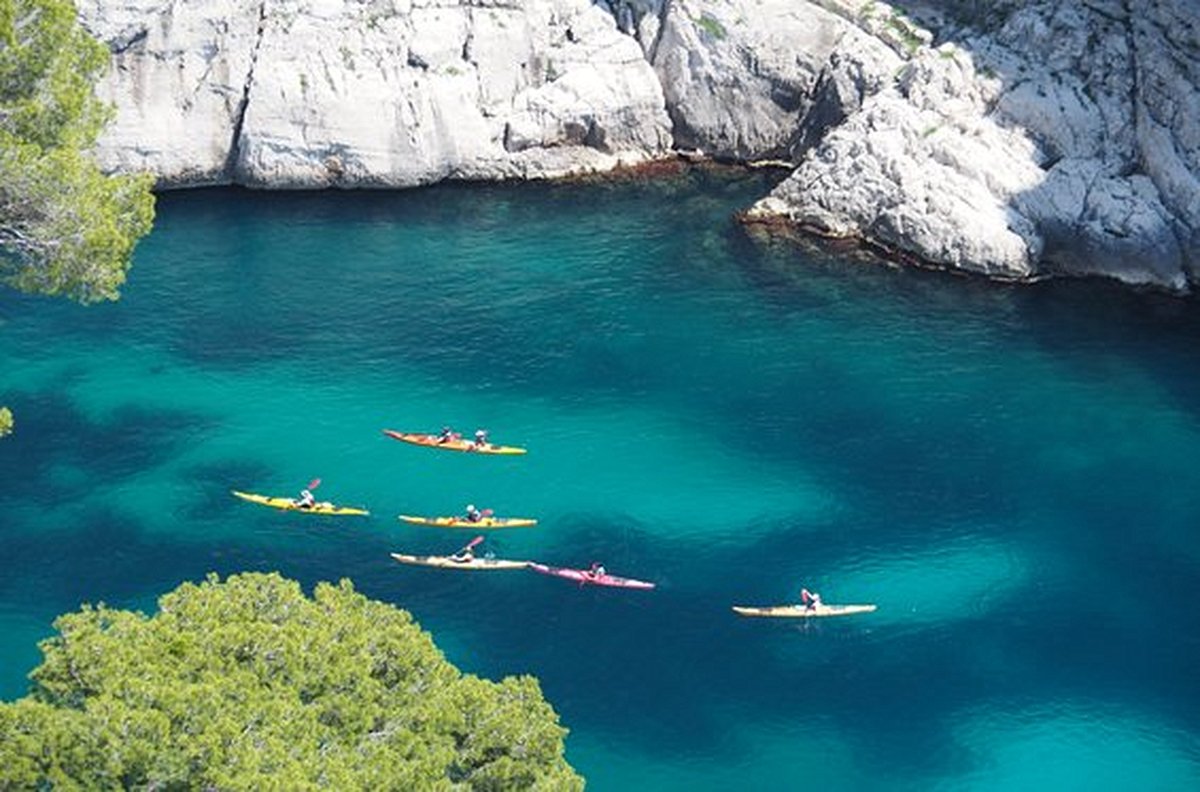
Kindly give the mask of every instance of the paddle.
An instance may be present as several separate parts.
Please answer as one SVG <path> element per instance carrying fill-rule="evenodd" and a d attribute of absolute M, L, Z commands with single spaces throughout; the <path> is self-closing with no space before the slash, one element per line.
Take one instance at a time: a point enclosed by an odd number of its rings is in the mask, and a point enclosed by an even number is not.
<path fill-rule="evenodd" d="M 490 517 L 494 515 L 494 510 L 490 508 L 486 508 L 480 512 L 483 517 Z"/>
<path fill-rule="evenodd" d="M 484 535 L 478 535 L 458 551 L 451 556 L 451 559 L 457 561 L 469 561 L 471 557 L 468 555 L 476 545 L 484 541 Z"/>
<path fill-rule="evenodd" d="M 322 480 L 319 478 L 315 478 L 305 487 L 310 490 L 314 490 L 320 486 Z"/>

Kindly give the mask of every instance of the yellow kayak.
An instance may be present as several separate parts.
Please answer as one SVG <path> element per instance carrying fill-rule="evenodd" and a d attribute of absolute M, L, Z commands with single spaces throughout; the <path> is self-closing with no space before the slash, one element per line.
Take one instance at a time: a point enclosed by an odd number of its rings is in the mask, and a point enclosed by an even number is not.
<path fill-rule="evenodd" d="M 468 520 L 462 517 L 425 517 L 405 515 L 399 515 L 399 520 L 412 524 L 436 527 L 494 529 L 532 526 L 537 523 L 537 519 L 525 518 L 508 518 L 486 517 L 476 521 Z"/>
<path fill-rule="evenodd" d="M 406 433 L 393 430 L 385 429 L 384 434 L 394 439 L 404 442 L 417 445 L 445 450 L 494 455 L 520 455 L 528 452 L 523 448 L 497 445 L 489 443 L 478 445 L 472 441 L 459 438 L 440 441 L 437 435 L 418 433 Z"/>
<path fill-rule="evenodd" d="M 842 616 L 872 612 L 876 610 L 877 606 L 873 604 L 835 605 L 826 605 L 822 604 L 809 608 L 803 605 L 790 605 L 761 607 L 733 606 L 732 610 L 742 616 L 778 618 L 816 618 Z"/>
<path fill-rule="evenodd" d="M 233 495 L 245 501 L 282 510 L 327 515 L 369 515 L 368 511 L 361 509 L 346 507 L 339 507 L 327 502 L 318 502 L 311 507 L 305 508 L 299 507 L 292 498 L 278 497 L 273 497 L 236 491 L 232 491 Z"/>
<path fill-rule="evenodd" d="M 423 556 L 394 553 L 390 553 L 391 557 L 400 563 L 440 568 L 470 570 L 491 570 L 520 569 L 527 568 L 530 562 L 487 558 L 472 558 L 468 560 L 457 560 L 450 556 Z"/>

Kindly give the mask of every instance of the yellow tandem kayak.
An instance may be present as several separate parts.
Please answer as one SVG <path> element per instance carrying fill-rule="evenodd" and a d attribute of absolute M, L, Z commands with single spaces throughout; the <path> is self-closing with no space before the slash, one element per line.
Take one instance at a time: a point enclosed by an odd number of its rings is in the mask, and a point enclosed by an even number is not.
<path fill-rule="evenodd" d="M 508 518 L 486 517 L 473 521 L 460 517 L 425 517 L 406 515 L 399 515 L 399 520 L 412 524 L 436 527 L 493 529 L 534 526 L 537 522 L 535 518 Z"/>
<path fill-rule="evenodd" d="M 873 604 L 833 605 L 822 604 L 809 608 L 803 605 L 790 605 L 761 607 L 741 606 L 733 606 L 732 610 L 742 616 L 755 617 L 784 618 L 816 618 L 842 616 L 872 612 L 876 610 L 877 606 Z"/>
<path fill-rule="evenodd" d="M 231 491 L 234 496 L 249 502 L 282 510 L 316 514 L 341 516 L 348 515 L 369 515 L 368 511 L 362 509 L 347 507 L 339 507 L 327 502 L 319 502 L 308 508 L 303 508 L 297 505 L 291 498 L 281 497 L 273 497 L 236 491 Z"/>

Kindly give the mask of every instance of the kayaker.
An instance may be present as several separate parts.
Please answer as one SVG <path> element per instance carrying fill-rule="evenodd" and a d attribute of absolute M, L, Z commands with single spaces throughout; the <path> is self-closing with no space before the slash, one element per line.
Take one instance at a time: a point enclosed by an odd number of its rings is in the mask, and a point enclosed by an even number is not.
<path fill-rule="evenodd" d="M 444 426 L 436 438 L 437 444 L 442 444 L 456 439 L 456 435 L 450 426 Z"/>
<path fill-rule="evenodd" d="M 450 556 L 451 560 L 460 563 L 469 563 L 475 559 L 474 546 L 477 542 L 473 541 L 455 553 Z"/>
<path fill-rule="evenodd" d="M 594 579 L 602 577 L 606 575 L 606 568 L 599 562 L 593 562 L 587 573 Z"/>
<path fill-rule="evenodd" d="M 488 446 L 488 431 L 483 429 L 478 429 L 474 434 L 474 448 L 484 448 Z"/>
<path fill-rule="evenodd" d="M 483 518 L 483 513 L 472 504 L 466 505 L 465 514 L 465 518 L 471 522 L 480 522 Z"/>
<path fill-rule="evenodd" d="M 312 509 L 315 505 L 315 498 L 308 488 L 302 490 L 298 499 L 294 500 L 294 503 L 297 508 L 306 509 Z"/>
<path fill-rule="evenodd" d="M 822 605 L 820 594 L 815 592 L 811 592 L 806 588 L 802 588 L 801 595 L 801 601 L 806 610 L 814 610 Z"/>

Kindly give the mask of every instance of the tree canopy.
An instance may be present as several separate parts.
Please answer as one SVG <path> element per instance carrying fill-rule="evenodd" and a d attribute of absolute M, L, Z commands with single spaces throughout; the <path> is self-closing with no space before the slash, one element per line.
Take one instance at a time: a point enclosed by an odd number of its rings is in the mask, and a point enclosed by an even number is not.
<path fill-rule="evenodd" d="M 319 584 L 309 600 L 297 584 L 274 574 L 249 573 L 182 586 L 161 598 L 155 616 L 97 606 L 59 617 L 55 635 L 41 643 L 45 661 L 33 672 L 30 696 L 0 706 L 0 788 L 439 789 L 582 789 L 583 781 L 563 759 L 564 730 L 533 677 L 510 677 L 496 683 L 458 672 L 404 610 L 363 597 L 344 579 L 339 585 Z"/>
<path fill-rule="evenodd" d="M 92 86 L 108 65 L 108 51 L 80 26 L 71 0 L 0 0 L 0 280 L 23 291 L 70 297 L 83 303 L 117 299 L 137 240 L 149 231 L 153 221 L 152 177 L 148 175 L 105 176 L 87 152 L 110 117 L 110 109 L 95 97 Z"/>

